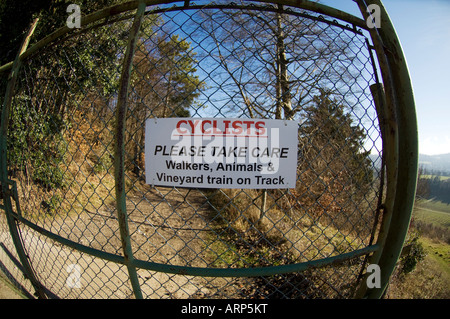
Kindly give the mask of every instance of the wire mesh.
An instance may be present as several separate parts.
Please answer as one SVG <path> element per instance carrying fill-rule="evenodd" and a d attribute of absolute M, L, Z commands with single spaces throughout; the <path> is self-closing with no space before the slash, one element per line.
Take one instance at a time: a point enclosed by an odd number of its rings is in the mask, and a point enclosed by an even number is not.
<path fill-rule="evenodd" d="M 185 7 L 147 7 L 133 60 L 127 110 L 125 142 L 126 204 L 133 255 L 137 260 L 177 266 L 232 269 L 286 265 L 335 257 L 369 246 L 373 241 L 379 220 L 381 138 L 377 115 L 369 86 L 378 81 L 367 37 L 361 30 L 326 19 L 313 12 L 274 5 L 260 6 L 228 3 Z M 39 50 L 23 62 L 12 107 L 8 144 L 9 177 L 17 183 L 19 213 L 23 219 L 67 240 L 120 257 L 124 256 L 117 217 L 114 174 L 115 114 L 120 75 L 132 19 L 128 12 L 107 21 L 98 21 Z M 254 189 L 200 189 L 152 186 L 145 183 L 144 147 L 146 118 L 213 117 L 288 119 L 298 122 L 299 150 L 296 187 L 291 189 L 258 190 Z M 361 279 L 367 256 L 360 256 L 329 266 L 292 273 L 255 277 L 221 277 L 191 276 L 138 269 L 139 281 L 144 298 L 351 298 Z M 33 270 L 50 296 L 65 298 L 134 298 L 126 267 L 62 245 L 23 224 L 18 225 Z M 1 215 L 2 237 L 6 231 L 6 223 Z"/>

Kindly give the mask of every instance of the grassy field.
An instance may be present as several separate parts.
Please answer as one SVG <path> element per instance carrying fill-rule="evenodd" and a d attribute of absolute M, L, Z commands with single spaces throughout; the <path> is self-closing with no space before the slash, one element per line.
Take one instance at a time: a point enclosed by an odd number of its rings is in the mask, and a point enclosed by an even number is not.
<path fill-rule="evenodd" d="M 450 245 L 435 242 L 426 238 L 422 237 L 420 241 L 424 248 L 427 255 L 416 267 L 411 273 L 404 275 L 396 273 L 391 281 L 386 297 L 390 299 L 450 299 L 450 279 L 449 254 L 449 249 Z"/>
<path fill-rule="evenodd" d="M 408 274 L 401 274 L 397 273 L 392 280 L 387 294 L 387 298 L 403 299 L 450 299 L 450 245 L 447 240 L 450 236 L 450 206 L 438 201 L 430 200 L 418 200 L 415 204 L 413 215 L 413 227 L 410 228 L 410 233 L 417 231 L 418 228 L 420 233 L 419 243 L 423 248 L 426 254 L 425 259 L 418 263 L 415 270 Z"/>
<path fill-rule="evenodd" d="M 450 205 L 443 203 L 439 201 L 429 200 L 418 200 L 415 204 L 414 211 L 413 215 L 414 219 L 424 222 L 433 224 L 433 225 L 442 227 L 447 228 L 450 232 Z"/>

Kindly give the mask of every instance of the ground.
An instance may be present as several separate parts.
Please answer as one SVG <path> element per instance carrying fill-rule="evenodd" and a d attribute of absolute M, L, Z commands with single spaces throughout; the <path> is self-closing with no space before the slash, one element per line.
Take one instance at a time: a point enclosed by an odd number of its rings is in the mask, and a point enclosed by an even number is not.
<path fill-rule="evenodd" d="M 0 273 L 0 299 L 21 299 L 25 297 L 20 293 L 10 284 L 1 272 Z"/>

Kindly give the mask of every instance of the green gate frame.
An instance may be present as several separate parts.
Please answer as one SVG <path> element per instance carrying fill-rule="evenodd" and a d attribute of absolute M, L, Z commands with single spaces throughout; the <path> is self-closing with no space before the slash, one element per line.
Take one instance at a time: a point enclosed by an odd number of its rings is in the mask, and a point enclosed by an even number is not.
<path fill-rule="evenodd" d="M 116 120 L 117 124 L 115 158 L 115 172 L 117 206 L 124 257 L 119 256 L 85 246 L 54 234 L 32 223 L 21 216 L 14 182 L 8 179 L 7 158 L 7 139 L 9 115 L 16 79 L 21 65 L 21 61 L 49 43 L 71 31 L 68 27 L 63 27 L 43 39 L 28 49 L 27 47 L 37 22 L 32 25 L 15 60 L 0 67 L 0 73 L 10 71 L 1 116 L 0 139 L 0 179 L 3 202 L 0 208 L 5 211 L 11 235 L 26 277 L 30 280 L 39 298 L 47 298 L 45 290 L 36 277 L 30 264 L 18 230 L 19 222 L 62 244 L 103 259 L 125 265 L 128 270 L 135 297 L 142 298 L 136 268 L 183 275 L 219 277 L 240 277 L 263 276 L 302 271 L 313 268 L 340 263 L 351 258 L 372 254 L 368 262 L 379 265 L 381 272 L 381 288 L 368 289 L 362 280 L 356 297 L 363 298 L 381 298 L 387 287 L 397 261 L 400 256 L 409 226 L 415 196 L 418 166 L 418 136 L 413 91 L 406 61 L 398 37 L 381 0 L 356 0 L 363 19 L 331 7 L 307 0 L 301 1 L 290 0 L 268 1 L 264 0 L 259 2 L 279 4 L 313 11 L 348 23 L 369 32 L 375 49 L 384 85 L 375 85 L 371 87 L 379 119 L 383 145 L 383 159 L 386 169 L 386 198 L 383 208 L 383 216 L 378 237 L 376 243 L 342 255 L 296 264 L 255 268 L 239 268 L 231 269 L 201 268 L 167 265 L 133 259 L 128 228 L 125 198 L 124 159 L 124 115 L 127 109 L 126 97 L 129 87 L 131 64 L 137 37 L 146 6 L 179 2 L 172 0 L 142 0 L 128 2 L 110 7 L 86 16 L 81 19 L 82 26 L 106 17 L 114 16 L 127 11 L 136 10 L 121 74 Z M 366 8 L 373 3 L 380 8 L 381 18 L 381 28 L 369 28 L 365 22 L 371 18 Z M 185 8 L 190 7 L 189 1 L 185 1 Z M 15 201 L 16 211 L 14 211 L 12 199 Z"/>

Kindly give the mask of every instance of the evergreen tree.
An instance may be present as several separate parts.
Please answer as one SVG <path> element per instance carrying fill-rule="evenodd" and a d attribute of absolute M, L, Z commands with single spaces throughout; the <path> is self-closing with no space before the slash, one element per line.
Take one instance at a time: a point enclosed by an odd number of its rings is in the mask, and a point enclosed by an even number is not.
<path fill-rule="evenodd" d="M 326 90 L 322 89 L 320 95 L 313 97 L 314 105 L 306 107 L 303 113 L 305 120 L 301 126 L 302 138 L 307 140 L 316 156 L 325 162 L 329 172 L 335 174 L 345 171 L 348 175 L 352 177 L 352 183 L 361 187 L 368 184 L 372 180 L 371 165 L 369 157 L 369 152 L 363 149 L 364 140 L 366 136 L 365 132 L 359 125 L 354 123 L 350 112 L 346 112 L 344 105 L 340 104 L 336 99 L 332 99 L 331 93 Z"/>
<path fill-rule="evenodd" d="M 311 154 L 311 158 L 315 158 L 319 163 L 320 168 L 319 171 L 325 171 L 329 174 L 336 174 L 346 172 L 351 179 L 351 183 L 363 189 L 372 181 L 371 162 L 369 158 L 369 151 L 363 150 L 363 145 L 366 135 L 363 129 L 357 124 L 355 124 L 350 112 L 346 112 L 344 106 L 334 99 L 329 91 L 321 89 L 319 95 L 313 98 L 314 104 L 305 108 L 302 114 L 305 119 L 301 126 L 300 131 L 301 138 L 305 144 L 309 144 L 309 149 L 305 151 Z"/>
<path fill-rule="evenodd" d="M 351 221 L 354 209 L 363 209 L 364 202 L 363 197 L 367 195 L 372 182 L 373 176 L 371 161 L 369 157 L 369 152 L 364 150 L 363 145 L 366 136 L 363 130 L 353 119 L 350 112 L 346 111 L 344 106 L 331 96 L 329 91 L 322 89 L 320 95 L 314 96 L 314 104 L 307 107 L 300 114 L 304 119 L 299 128 L 299 145 L 300 161 L 298 171 L 298 182 L 296 192 L 299 203 L 313 213 L 322 216 L 323 214 L 335 224 L 341 223 L 348 225 L 353 228 L 358 223 L 364 224 L 364 221 L 356 220 Z"/>

